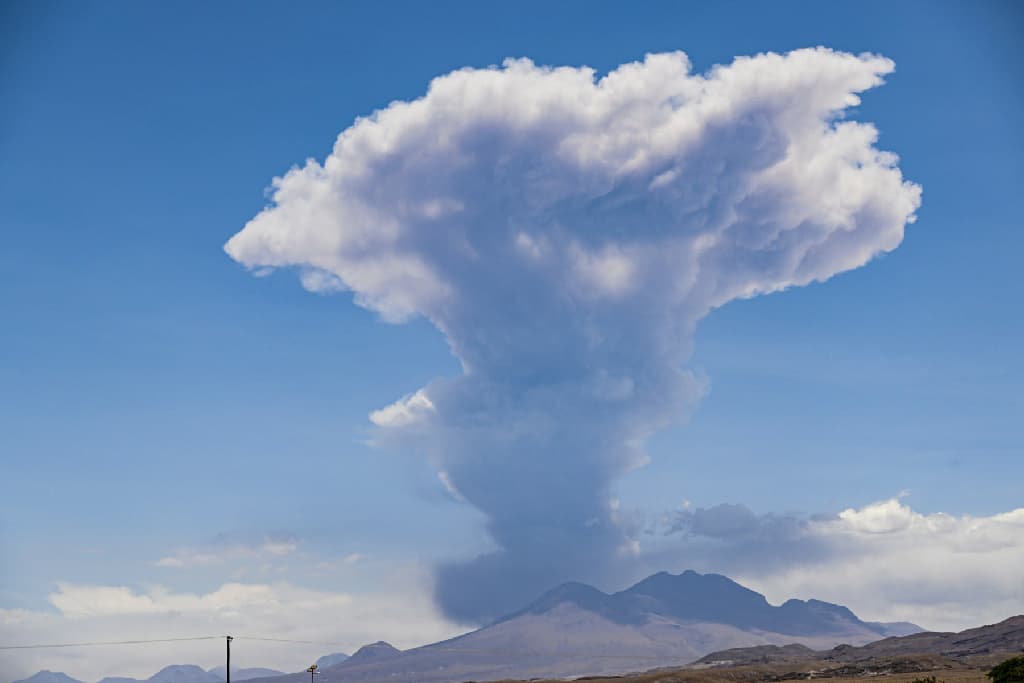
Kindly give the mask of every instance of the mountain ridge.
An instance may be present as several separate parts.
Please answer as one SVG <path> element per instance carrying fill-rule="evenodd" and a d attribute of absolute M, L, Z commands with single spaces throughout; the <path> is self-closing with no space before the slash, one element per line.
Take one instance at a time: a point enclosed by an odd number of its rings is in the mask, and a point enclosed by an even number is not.
<path fill-rule="evenodd" d="M 338 652 L 322 656 L 315 662 L 318 668 L 326 668 L 340 663 L 348 659 L 349 655 L 345 653 Z"/>
<path fill-rule="evenodd" d="M 840 645 L 826 651 L 816 651 L 806 647 L 790 645 L 783 647 L 773 645 L 731 649 L 709 653 L 694 664 L 732 666 L 772 663 L 795 664 L 813 662 L 831 666 L 858 664 L 875 660 L 889 660 L 919 655 L 934 655 L 961 662 L 981 657 L 986 658 L 1024 654 L 1024 615 L 1017 615 L 999 622 L 957 632 L 928 632 L 884 638 L 861 646 Z"/>
<path fill-rule="evenodd" d="M 85 683 L 62 672 L 56 672 L 45 669 L 19 681 L 13 683 Z"/>
<path fill-rule="evenodd" d="M 383 683 L 397 680 L 427 683 L 616 674 L 659 667 L 686 665 L 720 645 L 784 645 L 797 641 L 811 648 L 827 648 L 846 642 L 860 645 L 887 636 L 888 625 L 862 621 L 849 608 L 818 600 L 789 600 L 778 606 L 771 605 L 764 596 L 724 576 L 686 571 L 676 575 L 661 571 L 611 595 L 585 583 L 569 582 L 556 586 L 522 608 L 476 630 L 444 641 L 391 654 L 385 661 L 348 660 L 324 670 L 335 683 Z M 299 676 L 286 676 L 260 683 L 303 683 Z"/>
<path fill-rule="evenodd" d="M 492 626 L 529 613 L 539 614 L 566 600 L 622 624 L 640 623 L 646 614 L 653 613 L 668 617 L 728 624 L 747 629 L 755 628 L 774 632 L 800 635 L 816 628 L 833 632 L 845 621 L 863 626 L 883 637 L 894 635 L 892 629 L 919 632 L 921 628 L 908 622 L 896 624 L 862 621 L 847 607 L 814 599 L 806 600 L 790 599 L 778 606 L 771 605 L 764 596 L 720 574 L 699 574 L 691 569 L 676 575 L 660 571 L 621 591 L 609 594 L 582 582 L 567 582 L 548 591 L 523 609 L 498 619 Z"/>
<path fill-rule="evenodd" d="M 332 683 L 453 683 L 502 679 L 616 674 L 668 666 L 683 666 L 711 652 L 753 646 L 781 646 L 799 643 L 814 651 L 842 644 L 861 645 L 887 637 L 889 629 L 918 629 L 915 625 L 865 622 L 844 606 L 817 600 L 790 599 L 775 607 L 764 596 L 720 574 L 700 574 L 689 569 L 676 575 L 661 571 L 611 595 L 587 584 L 569 581 L 546 592 L 523 608 L 476 630 L 442 641 L 403 651 L 381 640 L 364 646 L 346 658 L 321 667 Z M 179 678 L 156 678 L 174 667 L 167 667 L 147 681 L 106 679 L 103 683 L 222 683 L 224 677 L 195 667 L 178 667 Z M 305 683 L 308 675 L 283 674 L 256 679 L 262 683 Z M 81 683 L 72 679 L 27 681 L 31 683 Z"/>

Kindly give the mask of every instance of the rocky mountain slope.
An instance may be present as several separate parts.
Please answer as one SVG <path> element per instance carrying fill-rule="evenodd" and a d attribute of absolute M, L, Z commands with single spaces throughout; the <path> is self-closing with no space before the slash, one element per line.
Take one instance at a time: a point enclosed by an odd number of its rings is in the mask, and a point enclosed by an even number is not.
<path fill-rule="evenodd" d="M 800 645 L 747 647 L 714 652 L 703 657 L 696 663 L 714 666 L 737 666 L 757 664 L 800 664 L 814 662 L 826 667 L 840 665 L 853 665 L 925 655 L 930 655 L 961 662 L 1007 658 L 1024 652 L 1024 615 L 1009 618 L 1001 622 L 959 632 L 923 632 L 906 636 L 885 638 L 859 647 L 843 644 L 829 650 L 817 651 Z"/>
<path fill-rule="evenodd" d="M 349 658 L 348 654 L 338 652 L 340 653 L 334 653 L 322 656 L 315 662 L 319 668 L 325 668 L 339 664 Z"/>
<path fill-rule="evenodd" d="M 827 648 L 841 643 L 864 644 L 886 636 L 889 625 L 864 622 L 844 606 L 813 600 L 792 600 L 774 607 L 763 596 L 723 576 L 688 571 L 678 575 L 658 573 L 621 592 L 610 595 L 586 584 L 570 583 L 555 588 L 521 610 L 476 631 L 443 642 L 400 652 L 380 642 L 370 647 L 380 650 L 384 657 L 360 657 L 358 653 L 342 663 L 322 670 L 332 683 L 441 683 L 539 677 L 561 677 L 620 673 L 669 666 L 682 666 L 712 650 L 741 646 L 798 643 L 814 648 Z M 303 683 L 299 675 L 268 679 L 260 683 Z"/>

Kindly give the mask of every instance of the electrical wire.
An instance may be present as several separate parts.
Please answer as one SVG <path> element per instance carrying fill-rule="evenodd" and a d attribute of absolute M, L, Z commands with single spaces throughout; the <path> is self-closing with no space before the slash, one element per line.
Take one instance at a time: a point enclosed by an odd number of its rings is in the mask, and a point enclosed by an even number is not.
<path fill-rule="evenodd" d="M 203 636 L 199 637 L 172 638 L 137 640 L 111 641 L 97 641 L 73 643 L 39 644 L 11 645 L 0 645 L 0 650 L 34 649 L 51 648 L 59 648 L 114 645 L 128 645 L 171 642 L 190 641 L 210 640 L 223 638 L 223 636 Z"/>
<path fill-rule="evenodd" d="M 522 650 L 422 646 L 436 652 L 496 655 L 510 657 L 582 657 L 602 659 L 651 660 L 664 661 L 667 656 L 628 654 L 607 654 L 561 651 L 547 653 Z M 0 645 L 0 650 L 13 650 L 105 646 L 130 645 L 190 641 L 217 640 L 226 636 L 199 636 L 197 637 L 112 641 L 98 641 L 71 643 L 11 645 Z M 259 641 L 334 646 L 342 646 L 336 642 L 248 636 L 232 636 L 234 641 Z M 413 648 L 418 651 L 423 648 Z"/>
<path fill-rule="evenodd" d="M 589 657 L 605 659 L 623 659 L 654 660 L 662 661 L 667 657 L 656 655 L 614 654 L 603 654 L 565 651 L 549 652 L 539 652 L 523 650 L 472 648 L 448 647 L 440 647 L 436 645 L 429 645 L 404 651 L 403 654 L 428 648 L 433 652 L 500 655 L 513 657 Z M 335 642 L 247 636 L 233 636 L 236 641 L 247 640 L 320 645 L 331 646 L 342 646 Z"/>
<path fill-rule="evenodd" d="M 291 639 L 248 636 L 234 636 L 234 640 L 246 640 L 255 641 L 278 642 L 289 643 L 310 644 L 336 646 L 342 646 L 336 642 Z"/>

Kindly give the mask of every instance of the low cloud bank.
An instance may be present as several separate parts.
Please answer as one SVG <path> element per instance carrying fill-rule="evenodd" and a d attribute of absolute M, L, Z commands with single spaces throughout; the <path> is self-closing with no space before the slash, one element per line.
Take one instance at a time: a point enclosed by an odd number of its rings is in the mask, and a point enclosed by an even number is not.
<path fill-rule="evenodd" d="M 908 620 L 934 630 L 960 630 L 1024 613 L 1024 508 L 989 516 L 921 514 L 897 497 L 841 512 L 834 516 L 757 515 L 744 506 L 729 504 L 680 511 L 665 519 L 670 546 L 647 560 L 702 568 L 726 574 L 762 592 L 777 603 L 793 597 L 822 599 L 845 604 L 867 619 L 891 621 Z"/>
<path fill-rule="evenodd" d="M 394 589 L 357 593 L 310 589 L 287 581 L 268 583 L 228 583 L 207 592 L 187 592 L 160 586 L 141 588 L 61 582 L 47 599 L 55 611 L 0 608 L 0 643 L 13 644 L 180 638 L 227 634 L 240 636 L 232 646 L 232 664 L 238 667 L 266 667 L 298 672 L 326 653 L 338 651 L 351 652 L 368 642 L 386 638 L 401 649 L 454 636 L 462 629 L 444 619 L 432 602 L 429 577 L 418 571 L 403 570 L 389 575 Z M 0 655 L 3 681 L 24 678 L 41 669 L 61 671 L 90 683 L 106 676 L 128 676 L 145 679 L 169 664 L 195 664 L 208 668 L 224 664 L 223 640 L 194 641 L 123 646 L 8 651 Z M 244 635 L 311 641 L 328 644 L 274 643 L 245 640 Z"/>

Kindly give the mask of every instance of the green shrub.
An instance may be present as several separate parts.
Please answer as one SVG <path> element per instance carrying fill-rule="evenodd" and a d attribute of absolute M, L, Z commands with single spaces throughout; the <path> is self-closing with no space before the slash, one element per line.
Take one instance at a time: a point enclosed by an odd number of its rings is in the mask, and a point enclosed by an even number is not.
<path fill-rule="evenodd" d="M 1001 663 L 992 668 L 987 674 L 993 683 L 1024 683 L 1024 656 L 1017 656 Z"/>

